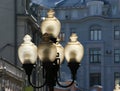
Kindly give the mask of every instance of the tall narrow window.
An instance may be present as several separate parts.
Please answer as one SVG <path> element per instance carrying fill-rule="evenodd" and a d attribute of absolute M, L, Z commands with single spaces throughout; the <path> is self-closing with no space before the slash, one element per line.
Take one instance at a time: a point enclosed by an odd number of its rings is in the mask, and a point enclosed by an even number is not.
<path fill-rule="evenodd" d="M 101 32 L 101 27 L 97 25 L 94 25 L 90 27 L 90 40 L 101 40 L 101 35 L 102 37 Z"/>
<path fill-rule="evenodd" d="M 60 32 L 59 37 L 60 41 L 64 41 L 65 39 L 65 33 L 64 32 Z"/>
<path fill-rule="evenodd" d="M 89 51 L 89 57 L 90 63 L 100 63 L 101 61 L 101 50 L 98 48 L 90 48 Z"/>
<path fill-rule="evenodd" d="M 114 62 L 116 63 L 120 63 L 120 49 L 115 49 L 114 52 Z"/>
<path fill-rule="evenodd" d="M 119 84 L 120 86 L 120 72 L 115 72 L 114 75 L 115 84 Z"/>
<path fill-rule="evenodd" d="M 90 80 L 89 81 L 90 87 L 96 85 L 101 85 L 101 74 L 99 73 L 90 73 Z"/>
<path fill-rule="evenodd" d="M 120 26 L 115 26 L 114 29 L 114 38 L 115 40 L 119 40 L 120 38 Z"/>

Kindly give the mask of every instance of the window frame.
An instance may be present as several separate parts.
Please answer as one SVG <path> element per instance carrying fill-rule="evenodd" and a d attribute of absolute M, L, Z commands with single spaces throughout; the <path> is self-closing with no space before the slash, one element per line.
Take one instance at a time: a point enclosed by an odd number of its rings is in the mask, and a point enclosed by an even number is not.
<path fill-rule="evenodd" d="M 97 25 L 92 25 L 90 28 L 90 40 L 95 41 L 102 40 L 102 33 L 101 26 Z"/>
<path fill-rule="evenodd" d="M 96 85 L 101 85 L 101 73 L 90 73 L 89 76 L 89 85 L 90 87 Z M 95 84 L 96 81 L 97 84 Z M 97 82 L 96 80 L 97 78 Z"/>
<path fill-rule="evenodd" d="M 59 34 L 59 38 L 61 42 L 64 42 L 65 40 L 65 32 L 60 32 Z"/>
<path fill-rule="evenodd" d="M 92 63 L 101 63 L 101 49 L 99 48 L 89 48 L 89 62 Z M 97 60 L 96 61 L 96 59 L 97 59 Z"/>
<path fill-rule="evenodd" d="M 120 40 L 120 27 L 118 24 L 118 26 L 114 26 L 114 40 Z M 117 31 L 119 34 L 117 36 L 116 33 Z"/>
<path fill-rule="evenodd" d="M 114 49 L 114 63 L 120 63 L 120 49 Z M 119 61 L 116 61 L 116 57 L 117 57 Z M 119 52 L 116 52 L 117 51 Z"/>

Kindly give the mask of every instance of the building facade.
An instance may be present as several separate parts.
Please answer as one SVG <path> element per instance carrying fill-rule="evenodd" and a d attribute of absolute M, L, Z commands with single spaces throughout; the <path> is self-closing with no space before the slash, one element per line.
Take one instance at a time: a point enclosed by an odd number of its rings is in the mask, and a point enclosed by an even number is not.
<path fill-rule="evenodd" d="M 18 47 L 21 43 L 25 34 L 30 34 L 32 38 L 33 37 L 34 37 L 33 39 L 34 43 L 37 43 L 37 41 L 35 38 L 40 34 L 36 32 L 40 31 L 39 30 L 39 25 L 38 25 L 36 20 L 32 14 L 34 13 L 31 11 L 29 6 L 31 1 L 29 0 L 3 0 L 1 1 L 0 2 L 0 42 L 1 40 L 0 45 L 0 91 L 23 91 L 23 90 L 25 86 L 25 77 L 26 79 L 24 72 L 21 68 L 21 63 L 19 62 L 17 53 Z"/>
<path fill-rule="evenodd" d="M 24 84 L 24 79 L 22 79 L 26 77 L 25 76 L 22 69 L 19 68 L 15 66 L 6 60 L 2 58 L 0 60 L 0 91 L 17 91 L 15 90 L 19 91 L 23 91 L 23 89 L 25 82 Z"/>
<path fill-rule="evenodd" d="M 56 13 L 56 16 L 60 21 L 62 25 L 60 34 L 61 42 L 64 47 L 68 40 L 69 42 L 69 37 L 71 33 L 75 33 L 79 36 L 78 40 L 83 44 L 85 53 L 84 52 L 84 57 L 81 63 L 81 66 L 78 71 L 77 75 L 77 79 L 78 87 L 83 89 L 84 90 L 88 91 L 92 87 L 95 85 L 99 85 L 102 86 L 102 90 L 105 91 L 113 91 L 115 84 L 120 84 L 120 34 L 120 0 L 61 0 L 63 1 L 57 4 L 57 5 L 53 7 Z M 67 63 L 65 62 L 64 61 L 61 74 L 63 79 L 69 79 L 70 75 L 68 68 L 64 66 Z M 41 12 L 39 14 L 41 18 L 47 15 L 43 15 L 47 12 L 47 9 L 40 8 L 41 9 L 37 10 Z"/>

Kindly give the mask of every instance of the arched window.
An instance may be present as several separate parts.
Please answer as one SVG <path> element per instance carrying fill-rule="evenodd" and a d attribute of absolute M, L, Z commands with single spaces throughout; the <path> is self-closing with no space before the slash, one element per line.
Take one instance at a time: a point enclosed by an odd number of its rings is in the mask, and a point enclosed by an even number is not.
<path fill-rule="evenodd" d="M 90 28 L 90 40 L 101 40 L 101 33 L 102 35 L 101 30 L 101 26 L 97 25 L 92 25 Z"/>

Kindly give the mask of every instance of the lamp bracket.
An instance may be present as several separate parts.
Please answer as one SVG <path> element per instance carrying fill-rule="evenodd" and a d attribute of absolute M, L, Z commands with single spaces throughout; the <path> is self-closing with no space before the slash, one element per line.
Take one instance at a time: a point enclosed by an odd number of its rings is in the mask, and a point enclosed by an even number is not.
<path fill-rule="evenodd" d="M 70 68 L 72 76 L 72 80 L 70 84 L 66 85 L 64 85 L 60 84 L 58 80 L 57 79 L 57 83 L 59 86 L 64 88 L 69 87 L 73 84 L 76 78 L 77 69 L 79 68 L 79 63 L 77 63 L 77 62 L 73 60 L 68 63 L 68 67 Z"/>
<path fill-rule="evenodd" d="M 28 76 L 28 80 L 31 86 L 35 88 L 40 88 L 44 86 L 45 86 L 46 82 L 43 82 L 45 83 L 40 86 L 35 86 L 31 81 L 31 76 L 32 72 L 35 67 L 34 68 L 34 64 L 26 63 L 28 64 L 23 64 L 23 67 L 27 76 Z"/>

